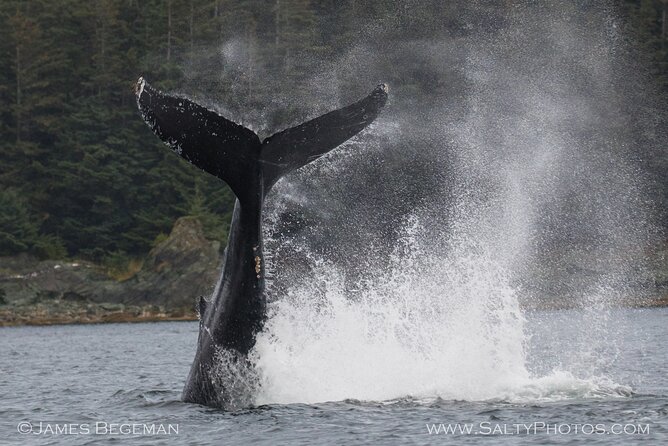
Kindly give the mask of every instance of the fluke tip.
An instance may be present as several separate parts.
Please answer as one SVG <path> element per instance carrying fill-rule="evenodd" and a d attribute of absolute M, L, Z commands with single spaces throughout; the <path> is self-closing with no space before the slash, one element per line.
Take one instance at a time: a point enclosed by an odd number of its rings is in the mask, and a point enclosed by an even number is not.
<path fill-rule="evenodd" d="M 134 90 L 137 97 L 140 97 L 144 89 L 145 83 L 144 77 L 140 76 L 135 86 Z"/>

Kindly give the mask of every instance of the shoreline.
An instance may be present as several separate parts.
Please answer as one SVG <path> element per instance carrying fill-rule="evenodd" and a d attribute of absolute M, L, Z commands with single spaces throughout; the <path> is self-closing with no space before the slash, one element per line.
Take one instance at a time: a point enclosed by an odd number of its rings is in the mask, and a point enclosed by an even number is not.
<path fill-rule="evenodd" d="M 80 320 L 60 318 L 40 319 L 25 321 L 0 321 L 0 328 L 11 327 L 34 326 L 47 326 L 70 325 L 94 325 L 120 323 L 136 323 L 159 322 L 192 322 L 198 320 L 197 316 L 150 316 L 146 317 L 142 316 L 128 316 L 116 317 L 116 315 L 109 315 L 109 317 L 104 317 L 97 319 Z"/>
<path fill-rule="evenodd" d="M 115 311 L 104 311 L 104 305 L 96 305 L 92 310 L 90 306 L 80 309 L 74 314 L 59 313 L 54 314 L 45 312 L 43 308 L 35 307 L 36 308 L 25 307 L 21 308 L 23 314 L 18 313 L 15 309 L 0 309 L 0 328 L 7 327 L 35 326 L 72 325 L 87 325 L 121 323 L 166 322 L 191 322 L 199 320 L 197 314 L 192 310 L 180 308 L 170 311 L 154 307 L 130 307 Z M 664 308 L 668 307 L 668 298 L 659 298 L 640 302 L 624 302 L 608 307 L 614 309 L 624 308 L 633 309 L 645 309 Z M 569 310 L 583 308 L 578 306 L 558 305 L 543 305 L 534 306 L 522 305 L 522 311 L 530 313 L 535 312 Z M 36 313 L 25 312 L 30 308 Z"/>
<path fill-rule="evenodd" d="M 47 305 L 41 304 L 4 308 L 0 305 L 0 327 L 23 326 L 76 325 L 113 323 L 131 323 L 173 321 L 197 321 L 197 315 L 194 309 L 180 307 L 166 310 L 163 306 L 148 305 L 138 306 L 128 306 L 121 304 L 94 304 L 90 303 L 82 304 L 60 302 L 60 305 Z"/>

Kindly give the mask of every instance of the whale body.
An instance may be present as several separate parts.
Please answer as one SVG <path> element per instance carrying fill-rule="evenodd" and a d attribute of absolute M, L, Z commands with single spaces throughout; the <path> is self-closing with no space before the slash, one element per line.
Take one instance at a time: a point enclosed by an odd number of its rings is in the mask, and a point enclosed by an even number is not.
<path fill-rule="evenodd" d="M 199 297 L 199 331 L 196 355 L 182 393 L 182 401 L 215 407 L 234 408 L 250 404 L 254 388 L 253 369 L 247 355 L 254 346 L 256 334 L 262 330 L 266 318 L 265 277 L 261 222 L 264 199 L 274 184 L 283 176 L 317 159 L 357 134 L 374 121 L 387 101 L 388 85 L 380 84 L 366 97 L 354 103 L 273 135 L 261 141 L 254 132 L 186 98 L 166 94 L 150 86 L 144 78 L 139 78 L 135 88 L 137 105 L 144 120 L 157 136 L 188 162 L 228 183 L 236 198 L 224 263 L 216 286 L 209 300 Z"/>

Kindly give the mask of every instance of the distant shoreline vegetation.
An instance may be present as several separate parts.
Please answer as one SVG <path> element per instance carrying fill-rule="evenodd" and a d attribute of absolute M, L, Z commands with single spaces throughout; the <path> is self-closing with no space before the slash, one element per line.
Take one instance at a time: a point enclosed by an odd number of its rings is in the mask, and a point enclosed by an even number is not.
<path fill-rule="evenodd" d="M 366 31 L 360 24 L 378 23 L 384 45 L 409 39 L 448 39 L 469 32 L 492 32 L 515 5 L 511 2 L 473 6 L 466 2 L 425 2 L 400 14 L 396 2 L 335 2 L 238 0 L 224 4 L 216 0 L 195 3 L 184 0 L 125 2 L 6 0 L 0 6 L 0 153 L 0 256 L 29 253 L 43 259 L 81 258 L 118 267 L 144 255 L 169 232 L 176 219 L 187 214 L 201 218 L 210 236 L 224 243 L 234 199 L 227 186 L 181 161 L 158 142 L 137 116 L 131 85 L 139 74 L 150 75 L 159 87 L 170 90 L 185 86 L 231 108 L 235 119 L 248 119 L 241 109 L 261 109 L 284 85 L 295 97 L 308 92 L 315 60 L 334 60 L 355 46 Z M 651 67 L 652 75 L 665 92 L 668 83 L 668 47 L 665 34 L 666 3 L 659 0 L 618 1 L 617 13 Z M 262 117 L 277 129 L 302 116 L 288 104 Z M 397 83 L 422 95 L 438 86 L 418 73 L 411 79 L 397 79 Z M 447 83 L 466 89 L 464 81 L 448 73 Z M 342 83 L 352 85 L 354 79 L 341 79 Z M 664 155 L 663 172 L 668 168 Z"/>
<path fill-rule="evenodd" d="M 260 135 L 306 119 L 319 108 L 357 97 L 377 81 L 377 71 L 398 92 L 389 106 L 402 110 L 429 109 L 429 101 L 436 97 L 453 98 L 454 105 L 465 99 L 472 86 L 463 69 L 446 69 L 417 58 L 401 44 L 409 43 L 430 49 L 436 40 L 460 52 L 461 37 L 496 36 L 514 10 L 526 6 L 526 2 L 421 2 L 418 9 L 410 2 L 364 1 L 298 1 L 240 0 L 232 1 L 148 0 L 139 2 L 8 0 L 0 2 L 0 291 L 0 308 L 35 304 L 30 299 L 61 300 L 69 289 L 39 288 L 29 293 L 11 278 L 23 257 L 55 267 L 55 263 L 87 262 L 103 277 L 79 279 L 106 284 L 98 294 L 86 287 L 92 307 L 106 301 L 141 308 L 145 305 L 192 310 L 194 299 L 214 284 L 210 279 L 193 278 L 190 292 L 158 278 L 166 267 L 190 274 L 214 270 L 226 241 L 235 197 L 225 184 L 181 160 L 153 136 L 137 113 L 132 87 L 138 76 L 145 75 L 162 90 L 187 92 L 211 107 L 226 106 L 224 113 L 253 127 Z M 615 29 L 622 29 L 623 45 L 647 70 L 642 79 L 648 79 L 660 96 L 668 91 L 668 47 L 665 22 L 668 3 L 660 0 L 621 0 L 614 3 Z M 640 144 L 633 160 L 650 179 L 647 198 L 661 213 L 658 224 L 668 233 L 668 155 Z M 182 218 L 196 219 L 200 225 L 181 225 L 207 254 L 201 264 L 178 261 L 179 244 L 169 235 Z M 654 252 L 657 287 L 668 287 L 668 265 L 665 240 Z M 600 18 L 594 5 L 562 3 L 558 8 L 593 22 Z M 368 60 L 376 72 L 350 71 L 330 75 L 329 68 Z M 163 287 L 163 301 L 148 289 L 153 285 Z M 114 283 L 125 284 L 131 292 L 122 297 Z M 656 136 L 643 133 L 630 130 L 639 141 Z M 408 176 L 418 176 L 423 166 L 416 163 Z M 395 168 L 408 169 L 404 160 L 393 160 Z M 168 253 L 165 262 L 157 261 L 156 252 Z M 69 277 L 81 286 L 73 269 Z M 434 177 L 433 172 L 423 171 L 425 177 Z"/>
<path fill-rule="evenodd" d="M 197 318 L 195 304 L 199 296 L 210 293 L 221 265 L 220 242 L 207 239 L 200 219 L 182 216 L 176 223 L 170 234 L 158 244 L 139 262 L 131 264 L 132 269 L 116 270 L 112 267 L 83 260 L 41 260 L 26 254 L 0 258 L 0 326 L 23 325 L 46 325 L 68 323 L 139 322 L 165 320 L 193 320 Z"/>

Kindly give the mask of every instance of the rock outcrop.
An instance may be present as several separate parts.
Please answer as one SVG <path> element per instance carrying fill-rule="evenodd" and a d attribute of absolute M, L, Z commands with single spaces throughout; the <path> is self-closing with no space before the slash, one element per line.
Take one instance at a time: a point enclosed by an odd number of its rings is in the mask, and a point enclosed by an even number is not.
<path fill-rule="evenodd" d="M 0 325 L 103 322 L 114 321 L 134 321 L 196 318 L 195 303 L 199 296 L 210 293 L 215 283 L 222 259 L 220 252 L 220 244 L 206 239 L 201 223 L 195 217 L 184 217 L 177 220 L 169 237 L 153 249 L 148 255 L 139 271 L 127 280 L 119 281 L 110 278 L 99 265 L 82 261 L 41 261 L 25 256 L 0 258 Z"/>
<path fill-rule="evenodd" d="M 169 308 L 194 307 L 196 299 L 200 296 L 211 292 L 215 284 L 222 259 L 219 253 L 220 243 L 206 240 L 200 221 L 193 217 L 184 217 L 177 220 L 169 237 L 150 252 L 140 271 L 132 278 L 124 282 L 124 295 L 122 301 L 129 304 L 143 304 L 162 305 Z"/>

